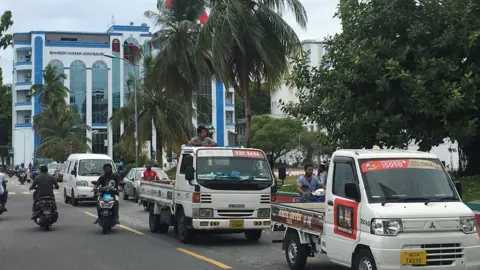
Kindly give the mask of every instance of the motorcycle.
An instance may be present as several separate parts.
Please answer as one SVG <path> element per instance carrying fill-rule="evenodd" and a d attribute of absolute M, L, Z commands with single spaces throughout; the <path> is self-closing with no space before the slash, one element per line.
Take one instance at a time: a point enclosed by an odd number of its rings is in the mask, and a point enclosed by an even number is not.
<path fill-rule="evenodd" d="M 2 202 L 0 202 L 0 215 L 4 213 L 5 211 L 5 205 L 2 204 Z M 8 183 L 8 180 L 5 179 L 5 181 L 4 179 L 5 183 Z M 7 199 L 8 201 L 8 198 Z"/>
<path fill-rule="evenodd" d="M 36 169 L 32 169 L 31 178 L 31 179 L 35 180 L 35 178 L 38 174 L 37 170 Z"/>
<path fill-rule="evenodd" d="M 296 202 L 325 202 L 325 189 L 321 188 L 316 190 L 315 191 L 307 196 L 302 196 L 302 198 L 295 198 L 297 199 L 293 201 Z"/>
<path fill-rule="evenodd" d="M 19 182 L 23 185 L 27 180 L 27 176 L 26 172 L 22 171 L 23 172 L 19 172 L 18 177 L 19 178 Z"/>
<path fill-rule="evenodd" d="M 34 221 L 35 223 L 46 230 L 48 230 L 58 219 L 58 215 L 56 202 L 54 197 L 41 197 L 37 199 L 35 210 L 36 210 Z"/>
<path fill-rule="evenodd" d="M 107 234 L 116 224 L 116 218 L 114 208 L 116 201 L 116 195 L 118 194 L 118 190 L 115 187 L 115 183 L 112 179 L 107 186 L 99 188 L 99 192 L 100 194 L 97 201 L 98 221 L 99 226 L 102 227 L 103 234 Z M 98 181 L 92 181 L 92 184 L 96 185 Z M 126 184 L 124 183 L 120 183 L 120 187 Z"/>

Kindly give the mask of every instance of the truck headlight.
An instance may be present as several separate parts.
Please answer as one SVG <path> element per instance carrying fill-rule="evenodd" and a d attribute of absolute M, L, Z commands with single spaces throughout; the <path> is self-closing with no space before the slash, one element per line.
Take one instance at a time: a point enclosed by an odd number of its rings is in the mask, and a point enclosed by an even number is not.
<path fill-rule="evenodd" d="M 462 230 L 465 234 L 469 234 L 476 233 L 476 218 L 474 217 L 463 217 L 465 218 L 460 218 L 460 225 Z"/>
<path fill-rule="evenodd" d="M 258 209 L 257 216 L 257 217 L 261 217 L 268 218 L 270 217 L 270 208 L 265 208 L 261 209 Z"/>
<path fill-rule="evenodd" d="M 213 209 L 204 208 L 200 208 L 199 211 L 199 217 L 202 218 L 206 218 L 213 217 Z"/>
<path fill-rule="evenodd" d="M 86 181 L 77 181 L 76 184 L 76 186 L 80 187 L 79 186 L 85 187 L 88 186 L 88 182 Z"/>
<path fill-rule="evenodd" d="M 373 219 L 371 225 L 371 233 L 377 235 L 391 236 L 395 236 L 399 233 L 403 231 L 403 227 L 402 220 L 398 219 Z"/>

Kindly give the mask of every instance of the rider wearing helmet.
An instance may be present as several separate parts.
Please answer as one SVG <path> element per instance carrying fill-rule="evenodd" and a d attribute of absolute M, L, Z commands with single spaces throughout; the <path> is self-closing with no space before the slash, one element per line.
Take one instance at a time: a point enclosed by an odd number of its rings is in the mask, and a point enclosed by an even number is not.
<path fill-rule="evenodd" d="M 0 172 L 0 204 L 3 206 L 3 211 L 6 212 L 7 212 L 7 210 L 5 206 L 8 198 L 8 192 L 6 184 L 5 174 L 2 172 Z M 2 210 L 2 209 L 0 209 L 1 212 Z"/>
<path fill-rule="evenodd" d="M 118 174 L 114 173 L 112 169 L 113 169 L 112 165 L 113 164 L 107 163 L 103 165 L 104 174 L 98 178 L 97 183 L 94 188 L 94 192 L 96 193 L 99 187 L 104 187 L 108 185 L 113 180 L 115 184 L 115 188 L 118 192 L 121 187 L 120 184 L 122 180 L 120 176 Z M 117 224 L 120 224 L 119 219 L 119 213 L 118 194 L 116 194 L 115 197 L 115 203 L 114 208 L 115 216 Z M 98 222 L 98 217 L 94 223 L 95 224 L 99 223 Z"/>
<path fill-rule="evenodd" d="M 40 165 L 40 172 L 31 185 L 29 190 L 36 190 L 33 195 L 33 205 L 32 210 L 34 214 L 32 215 L 32 219 L 36 218 L 35 213 L 35 208 L 37 199 L 41 197 L 50 197 L 55 198 L 53 189 L 59 189 L 59 185 L 54 177 L 48 174 L 48 169 L 47 165 Z"/>

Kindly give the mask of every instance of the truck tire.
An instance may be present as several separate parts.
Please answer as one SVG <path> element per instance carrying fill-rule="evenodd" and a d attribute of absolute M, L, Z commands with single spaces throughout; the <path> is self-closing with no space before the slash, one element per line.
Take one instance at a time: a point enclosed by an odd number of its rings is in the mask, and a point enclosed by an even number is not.
<path fill-rule="evenodd" d="M 75 197 L 73 189 L 71 193 L 71 199 L 70 197 L 71 203 L 71 205 L 74 206 L 78 206 L 78 201 Z"/>
<path fill-rule="evenodd" d="M 159 231 L 160 227 L 160 215 L 155 215 L 152 209 L 149 214 L 149 228 L 150 232 L 155 233 L 156 233 Z"/>
<path fill-rule="evenodd" d="M 362 249 L 357 253 L 355 261 L 355 265 L 351 268 L 354 270 L 364 270 L 362 269 L 371 270 L 377 270 L 376 264 L 372 254 L 369 249 Z"/>
<path fill-rule="evenodd" d="M 255 242 L 259 240 L 260 239 L 262 234 L 262 230 L 249 230 L 244 232 L 246 239 L 251 242 Z"/>
<path fill-rule="evenodd" d="M 193 240 L 195 235 L 193 230 L 189 229 L 187 226 L 187 220 L 186 218 L 183 210 L 180 210 L 178 214 L 177 229 L 178 227 L 178 235 L 180 240 L 185 243 L 191 243 Z"/>
<path fill-rule="evenodd" d="M 286 258 L 288 264 L 292 270 L 300 270 L 304 269 L 307 261 L 308 255 L 308 245 L 304 244 L 301 244 L 297 234 L 295 233 L 288 233 L 285 238 L 286 246 L 285 254 Z"/>

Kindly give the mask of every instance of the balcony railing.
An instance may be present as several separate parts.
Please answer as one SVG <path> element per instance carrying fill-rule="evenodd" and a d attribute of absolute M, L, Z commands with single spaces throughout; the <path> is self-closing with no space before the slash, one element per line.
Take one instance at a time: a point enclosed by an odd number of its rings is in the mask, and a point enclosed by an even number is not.
<path fill-rule="evenodd" d="M 30 123 L 17 123 L 16 125 L 15 123 L 15 128 L 25 128 L 32 127 L 32 124 Z"/>
<path fill-rule="evenodd" d="M 32 102 L 30 101 L 24 101 L 20 102 L 16 102 L 15 105 L 16 106 L 27 106 L 32 105 Z"/>

